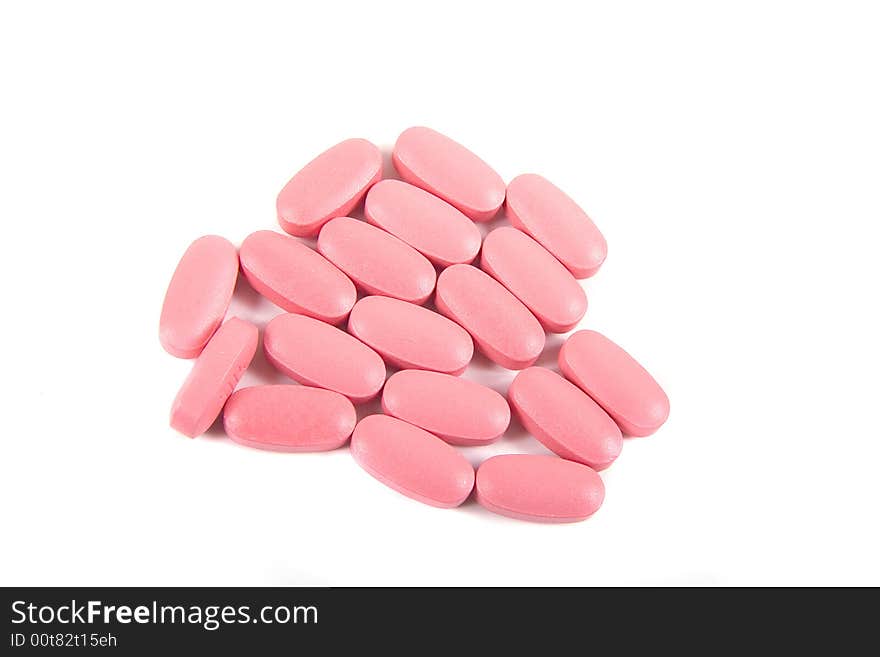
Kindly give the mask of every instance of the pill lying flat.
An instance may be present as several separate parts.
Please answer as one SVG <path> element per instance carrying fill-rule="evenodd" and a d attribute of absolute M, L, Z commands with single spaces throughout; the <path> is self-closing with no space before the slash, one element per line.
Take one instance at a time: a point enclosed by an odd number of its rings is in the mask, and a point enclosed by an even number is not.
<path fill-rule="evenodd" d="M 449 445 L 430 433 L 403 421 L 386 415 L 372 415 L 366 417 L 357 424 L 352 437 L 351 454 L 359 465 L 371 475 L 391 488 L 409 497 L 429 505 L 444 508 L 458 507 L 470 494 L 474 484 L 474 470 L 466 458 Z"/>
<path fill-rule="evenodd" d="M 507 188 L 506 206 L 508 217 L 512 225 L 529 234 L 567 267 L 576 278 L 586 278 L 594 275 L 606 258 L 607 246 L 605 239 L 587 214 L 564 192 L 544 178 L 535 174 L 523 174 L 511 181 Z"/>
<path fill-rule="evenodd" d="M 381 179 L 382 157 L 378 148 L 365 139 L 349 139 L 334 146 L 318 156 L 291 178 L 278 195 L 276 204 L 279 223 L 286 232 L 299 236 L 313 236 L 331 218 L 349 213 L 359 202 L 372 184 Z"/>
<path fill-rule="evenodd" d="M 599 475 L 589 467 L 553 456 L 543 455 L 505 454 L 490 458 L 481 464 L 477 470 L 475 488 L 477 502 L 492 512 L 510 517 L 525 520 L 560 523 L 584 520 L 598 510 L 604 499 L 604 485 Z"/>
<path fill-rule="evenodd" d="M 190 437 L 195 437 L 207 431 L 215 420 L 255 354 L 259 336 L 256 326 L 239 318 L 233 317 L 226 321 L 216 332 L 197 359 L 190 373 L 180 389 L 172 405 L 170 423 L 172 428 Z"/>
<path fill-rule="evenodd" d="M 495 391 L 472 381 L 441 373 L 416 370 L 403 370 L 391 376 L 386 383 L 382 398 L 382 408 L 385 413 L 420 427 L 455 445 L 481 445 L 494 442 L 506 431 L 510 420 L 510 409 L 504 397 Z"/>
<path fill-rule="evenodd" d="M 582 463 L 598 470 L 608 467 L 617 457 L 621 451 L 623 439 L 619 428 L 601 407 L 576 386 L 549 369 L 532 367 L 519 372 L 509 387 L 507 397 L 511 407 L 515 411 L 526 430 L 552 451 L 565 459 Z"/>
<path fill-rule="evenodd" d="M 544 348 L 545 334 L 539 322 L 525 306 L 502 285 L 481 270 L 469 265 L 453 265 L 442 272 L 437 281 L 436 305 L 439 311 L 466 329 L 482 352 L 491 360 L 508 369 L 522 369 L 533 364 Z"/>
<path fill-rule="evenodd" d="M 286 375 L 304 385 L 328 389 L 346 396 L 355 404 L 372 399 L 382 387 L 386 373 L 385 365 L 380 356 L 369 347 L 345 332 L 321 321 L 300 314 L 283 314 L 272 319 L 266 327 L 264 335 L 264 350 L 268 361 Z"/>
<path fill-rule="evenodd" d="M 475 221 L 488 221 L 495 215 L 504 201 L 505 193 L 504 182 L 492 168 L 468 149 L 444 135 L 426 127 L 411 127 L 400 135 L 393 149 L 392 158 L 394 166 L 403 180 L 424 189 L 446 201 Z"/>
<path fill-rule="evenodd" d="M 589 330 L 573 333 L 563 345 L 559 354 L 559 366 L 564 375 L 583 390 L 611 416 L 626 435 L 645 436 L 654 433 L 667 419 L 669 412 L 669 401 L 664 391 L 649 373 L 622 348 L 598 332 Z"/>
<path fill-rule="evenodd" d="M 365 203 L 365 214 L 368 221 L 401 239 L 421 253 L 436 265 L 443 267 L 453 264 L 472 262 L 480 250 L 481 240 L 480 232 L 471 220 L 450 204 L 420 188 L 398 180 L 383 180 L 372 187 L 367 195 Z"/>
<path fill-rule="evenodd" d="M 335 266 L 318 253 L 296 239 L 282 234 L 264 230 L 253 233 L 246 238 L 240 249 L 241 268 L 250 285 L 259 293 L 286 311 L 300 313 L 330 323 L 337 324 L 346 318 L 356 300 L 356 290 L 350 279 Z"/>
<path fill-rule="evenodd" d="M 238 259 L 235 247 L 227 240 L 218 236 L 208 235 L 195 240 L 188 248 L 179 262 L 167 290 L 160 317 L 160 342 L 168 353 L 181 358 L 195 358 L 202 350 L 221 323 L 230 303 L 238 275 Z"/>
<path fill-rule="evenodd" d="M 387 232 L 365 222 L 348 217 L 338 217 L 327 223 L 320 232 L 317 245 L 319 252 L 345 273 L 366 293 L 388 296 L 415 303 L 424 303 L 433 291 L 436 280 L 436 271 L 427 259 L 407 244 Z"/>
<path fill-rule="evenodd" d="M 227 435 L 234 441 L 247 446 L 266 450 L 292 452 L 308 452 L 332 450 L 342 446 L 351 434 L 357 421 L 355 409 L 351 402 L 341 394 L 329 390 L 299 385 L 264 385 L 240 389 L 229 398 L 224 409 L 224 427 Z"/>
<path fill-rule="evenodd" d="M 531 311 L 546 330 L 559 333 L 571 330 L 584 316 L 587 306 L 586 295 L 578 282 L 566 268 L 543 247 L 523 232 L 511 227 L 500 227 L 489 233 L 482 244 L 481 268 L 501 283 Z"/>
<path fill-rule="evenodd" d="M 430 370 L 457 375 L 465 369 L 473 356 L 473 344 L 469 334 L 457 324 L 445 317 L 420 306 L 389 297 L 377 296 L 367 296 L 356 303 L 349 318 L 348 331 L 382 356 L 388 364 L 401 369 L 417 369 Z"/>

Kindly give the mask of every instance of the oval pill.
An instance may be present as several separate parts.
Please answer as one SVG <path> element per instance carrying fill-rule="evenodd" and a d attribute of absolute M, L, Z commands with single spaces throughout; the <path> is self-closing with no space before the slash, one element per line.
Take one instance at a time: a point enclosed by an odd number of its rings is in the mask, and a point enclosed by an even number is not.
<path fill-rule="evenodd" d="M 254 356 L 258 342 L 259 334 L 257 326 L 233 316 L 219 328 L 199 356 L 173 402 L 170 420 L 171 427 L 189 437 L 195 437 L 202 434 L 210 428 Z"/>
<path fill-rule="evenodd" d="M 542 352 L 545 342 L 545 333 L 535 316 L 506 288 L 481 270 L 469 265 L 453 265 L 442 272 L 438 279 L 435 301 L 438 310 L 468 331 L 476 344 L 487 357 L 498 364 L 509 369 L 522 369 L 533 364 Z"/>
<path fill-rule="evenodd" d="M 444 135 L 426 127 L 411 127 L 403 132 L 398 138 L 392 153 L 393 164 L 403 180 L 425 190 L 446 201 L 475 221 L 489 221 L 497 212 L 505 199 L 505 188 L 503 180 L 491 167 L 464 146 Z"/>
<path fill-rule="evenodd" d="M 593 276 L 607 257 L 607 245 L 604 237 L 586 213 L 565 193 L 546 179 L 536 174 L 523 174 L 511 181 L 507 188 L 506 205 L 508 217 L 512 225 L 530 235 L 560 261 L 577 279 Z"/>
<path fill-rule="evenodd" d="M 417 370 L 403 370 L 392 375 L 386 383 L 382 398 L 382 408 L 385 413 L 420 427 L 455 445 L 483 445 L 496 441 L 506 430 L 510 421 L 510 409 L 504 397 L 495 391 L 472 381 L 441 373 Z"/>
<path fill-rule="evenodd" d="M 538 367 L 532 367 L 519 372 L 509 387 L 507 398 L 526 430 L 548 448 L 563 458 L 584 464 L 598 470 L 608 467 L 620 454 L 623 440 L 620 430 L 613 420 L 588 396 L 576 386 L 549 369 Z"/>
<path fill-rule="evenodd" d="M 357 463 L 371 475 L 391 488 L 411 498 L 430 505 L 443 508 L 457 507 L 465 501 L 470 494 L 474 484 L 474 470 L 466 458 L 452 447 L 430 433 L 410 424 L 386 415 L 372 415 L 366 417 L 358 423 L 352 436 L 351 453 Z"/>
<path fill-rule="evenodd" d="M 266 230 L 251 233 L 244 241 L 239 252 L 242 271 L 250 284 L 256 291 L 286 311 L 303 314 L 333 324 L 343 321 L 348 315 L 357 298 L 355 286 L 347 276 L 321 255 L 293 237 Z"/>
<path fill-rule="evenodd" d="M 347 214 L 354 209 L 372 184 L 380 180 L 382 171 L 382 154 L 375 145 L 365 139 L 349 139 L 332 147 L 315 158 L 291 178 L 278 195 L 276 204 L 279 223 L 286 232 L 298 236 L 313 236 L 320 230 L 321 226 L 333 217 Z"/>
<path fill-rule="evenodd" d="M 531 311 L 546 330 L 558 333 L 570 331 L 583 317 L 587 308 L 587 298 L 581 286 L 568 270 L 543 247 L 523 232 L 511 227 L 500 227 L 489 233 L 482 244 L 481 268 L 501 283 Z"/>
<path fill-rule="evenodd" d="M 227 435 L 234 441 L 247 446 L 266 450 L 290 452 L 308 452 L 332 450 L 341 446 L 347 441 L 355 426 L 357 420 L 355 408 L 345 396 L 329 390 L 292 384 L 288 385 L 266 385 L 244 388 L 237 391 L 229 398 L 224 409 L 224 427 Z"/>
<path fill-rule="evenodd" d="M 398 180 L 387 179 L 376 184 L 368 192 L 365 203 L 365 216 L 369 222 L 399 238 L 420 252 L 434 264 L 443 267 L 455 264 L 472 262 L 479 252 L 482 240 L 479 230 L 471 220 L 447 202 L 420 188 Z"/>
<path fill-rule="evenodd" d="M 372 399 L 382 387 L 386 373 L 385 365 L 380 356 L 368 346 L 341 330 L 318 320 L 300 314 L 282 314 L 271 320 L 265 329 L 264 340 L 264 351 L 269 362 L 286 375 L 304 385 L 328 389 L 346 396 L 355 404 Z"/>
<path fill-rule="evenodd" d="M 323 227 L 318 238 L 318 251 L 345 273 L 362 289 L 369 294 L 384 295 L 419 304 L 423 303 L 433 292 L 436 280 L 436 271 L 427 259 L 407 244 L 387 232 L 365 222 L 348 217 L 336 217 Z"/>
<path fill-rule="evenodd" d="M 604 485 L 599 475 L 588 466 L 547 455 L 506 454 L 489 458 L 477 468 L 475 487 L 477 502 L 490 511 L 513 518 L 532 521 L 560 523 L 582 521 L 596 512 L 604 500 Z"/>
<path fill-rule="evenodd" d="M 430 370 L 457 375 L 463 372 L 473 356 L 473 345 L 470 335 L 456 323 L 424 307 L 389 297 L 377 296 L 367 296 L 356 303 L 349 318 L 348 332 L 372 348 L 384 358 L 388 364 L 398 368 Z"/>
<path fill-rule="evenodd" d="M 194 358 L 199 355 L 221 323 L 230 303 L 238 275 L 238 259 L 236 248 L 227 240 L 219 236 L 209 235 L 195 240 L 188 248 L 177 265 L 164 299 L 160 320 L 160 342 L 167 352 L 179 358 Z"/>
<path fill-rule="evenodd" d="M 667 419 L 669 412 L 669 400 L 664 391 L 649 373 L 621 347 L 596 331 L 584 330 L 572 334 L 563 345 L 559 354 L 559 366 L 563 374 L 585 392 L 614 419 L 625 435 L 646 436 L 655 432 Z"/>

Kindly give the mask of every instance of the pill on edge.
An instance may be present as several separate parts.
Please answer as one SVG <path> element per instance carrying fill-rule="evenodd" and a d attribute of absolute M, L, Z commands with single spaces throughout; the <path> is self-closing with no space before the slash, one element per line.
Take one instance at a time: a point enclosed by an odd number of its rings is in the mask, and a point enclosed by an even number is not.
<path fill-rule="evenodd" d="M 478 503 L 492 512 L 512 518 L 537 522 L 564 523 L 581 521 L 593 515 L 601 506 L 604 500 L 604 485 L 600 476 L 588 466 L 548 455 L 505 454 L 489 458 L 478 467 L 475 480 L 475 496 Z"/>
<path fill-rule="evenodd" d="M 317 156 L 291 178 L 278 195 L 276 205 L 279 224 L 288 233 L 302 237 L 314 236 L 326 222 L 334 217 L 347 214 L 356 207 L 371 185 L 382 178 L 382 154 L 374 144 L 364 139 L 356 138 L 343 141 Z"/>
<path fill-rule="evenodd" d="M 189 359 L 197 357 L 221 324 L 230 304 L 238 275 L 238 256 L 235 246 L 223 237 L 208 234 L 192 242 L 178 263 L 165 295 L 161 312 L 159 333 L 162 346 L 170 354 L 176 357 Z"/>
<path fill-rule="evenodd" d="M 355 408 L 345 396 L 329 390 L 293 384 L 249 386 L 234 392 L 226 403 L 223 414 L 225 432 L 233 441 L 249 447 L 266 450 L 288 452 L 311 452 L 333 450 L 345 444 L 354 429 L 357 419 Z"/>
<path fill-rule="evenodd" d="M 656 432 L 669 416 L 669 401 L 667 395 L 646 369 L 621 347 L 600 333 L 590 330 L 582 330 L 571 335 L 562 346 L 558 359 L 560 369 L 565 376 L 583 390 L 613 418 L 626 436 L 646 436 Z"/>
<path fill-rule="evenodd" d="M 465 457 L 454 448 L 429 432 L 396 418 L 380 414 L 364 417 L 355 427 L 351 443 L 351 453 L 356 462 L 367 472 L 382 483 L 406 496 L 426 504 L 442 508 L 453 508 L 462 504 L 469 496 L 473 488 L 475 479 L 474 469 Z"/>
<path fill-rule="evenodd" d="M 172 405 L 170 424 L 177 431 L 193 438 L 206 432 L 219 415 L 225 403 L 255 355 L 260 333 L 255 325 L 233 316 L 219 328 L 195 362 L 193 368 L 181 387 Z"/>
<path fill-rule="evenodd" d="M 523 174 L 513 179 L 507 187 L 506 198 L 507 216 L 513 226 L 527 233 L 559 260 L 578 279 L 588 278 L 596 273 L 607 256 L 607 244 L 605 238 L 586 213 L 563 191 L 544 178 L 536 174 Z"/>

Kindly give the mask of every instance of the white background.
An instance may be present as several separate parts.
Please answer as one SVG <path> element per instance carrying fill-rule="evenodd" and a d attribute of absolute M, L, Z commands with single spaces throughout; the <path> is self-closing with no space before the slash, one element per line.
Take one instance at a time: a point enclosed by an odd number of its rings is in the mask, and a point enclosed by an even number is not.
<path fill-rule="evenodd" d="M 878 512 L 880 471 L 878 320 L 880 188 L 880 23 L 874 3 L 553 3 L 227 3 L 4 2 L 0 14 L 0 210 L 3 250 L 3 340 L 0 583 L 5 584 L 573 585 L 578 584 L 880 584 Z M 239 242 L 254 229 L 275 228 L 274 197 L 289 177 L 316 154 L 346 137 L 363 136 L 387 148 L 410 125 L 428 125 L 459 140 L 494 166 L 506 181 L 525 171 L 541 172 L 571 194 L 590 213 L 610 243 L 607 263 L 585 286 L 591 303 L 583 325 L 603 331 L 639 358 L 665 387 L 673 409 L 668 423 L 653 437 L 628 440 L 619 461 L 605 473 L 606 504 L 591 520 L 551 527 L 503 519 L 471 503 L 458 510 L 437 510 L 402 497 L 366 475 L 344 449 L 330 454 L 276 454 L 238 447 L 217 431 L 192 441 L 167 428 L 169 405 L 192 363 L 167 356 L 158 343 L 157 324 L 165 287 L 188 242 L 208 232 Z M 475 464 L 492 453 L 545 451 L 517 427 L 490 448 L 465 450 Z M 231 312 L 263 322 L 277 310 L 241 284 Z M 489 369 L 481 358 L 467 374 L 504 390 L 513 373 Z M 259 357 L 242 384 L 282 379 Z M 554 337 L 542 362 L 551 364 L 560 343 Z"/>

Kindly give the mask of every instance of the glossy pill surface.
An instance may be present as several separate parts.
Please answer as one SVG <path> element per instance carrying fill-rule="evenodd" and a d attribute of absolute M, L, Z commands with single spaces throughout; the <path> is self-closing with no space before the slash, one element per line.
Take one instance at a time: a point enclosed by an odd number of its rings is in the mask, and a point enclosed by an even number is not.
<path fill-rule="evenodd" d="M 366 293 L 392 297 L 418 304 L 424 303 L 434 290 L 437 272 L 427 259 L 404 242 L 381 229 L 364 222 L 348 217 L 339 217 L 330 221 L 322 228 L 318 240 L 318 251 L 345 273 Z"/>
<path fill-rule="evenodd" d="M 173 402 L 170 421 L 172 428 L 190 437 L 196 437 L 208 430 L 220 413 L 225 403 L 253 358 L 258 344 L 259 334 L 257 326 L 233 316 L 219 328 L 195 362 L 192 369 Z"/>
<path fill-rule="evenodd" d="M 179 358 L 195 358 L 200 353 L 221 323 L 230 303 L 238 275 L 238 257 L 235 247 L 227 240 L 219 236 L 209 235 L 195 240 L 188 248 L 179 262 L 166 292 L 160 318 L 160 342 L 167 352 Z"/>
<path fill-rule="evenodd" d="M 611 416 L 626 435 L 645 436 L 652 434 L 666 421 L 669 413 L 669 401 L 666 394 L 650 374 L 620 346 L 596 331 L 584 330 L 573 333 L 563 345 L 559 354 L 559 366 L 563 374 L 591 397 Z"/>
<path fill-rule="evenodd" d="M 389 297 L 377 296 L 368 296 L 357 302 L 349 317 L 348 332 L 371 347 L 384 358 L 388 364 L 401 369 L 417 369 L 430 370 L 458 375 L 465 369 L 473 356 L 473 345 L 470 335 L 457 324 L 441 315 L 421 306 Z"/>
<path fill-rule="evenodd" d="M 560 523 L 584 520 L 598 510 L 604 499 L 604 485 L 599 475 L 588 466 L 547 455 L 506 454 L 490 458 L 481 464 L 477 471 L 475 488 L 477 502 L 492 512 L 514 518 L 533 521 Z"/>
<path fill-rule="evenodd" d="M 454 264 L 471 263 L 480 251 L 481 237 L 479 230 L 471 220 L 450 204 L 420 188 L 401 181 L 388 179 L 381 181 L 372 187 L 367 195 L 365 203 L 365 214 L 368 221 L 401 239 L 428 258 L 433 264 L 444 267 Z"/>
<path fill-rule="evenodd" d="M 566 266 L 577 279 L 593 276 L 607 257 L 607 245 L 603 236 L 587 214 L 565 193 L 546 179 L 536 174 L 522 174 L 508 184 L 506 201 L 507 215 L 512 225 L 530 235 Z"/>
<path fill-rule="evenodd" d="M 403 370 L 391 376 L 386 383 L 382 398 L 382 408 L 385 413 L 420 427 L 455 445 L 481 445 L 493 442 L 502 436 L 510 423 L 510 409 L 504 397 L 495 391 L 472 381 L 441 373 L 416 370 Z"/>
<path fill-rule="evenodd" d="M 545 333 L 535 316 L 506 288 L 486 273 L 470 265 L 454 265 L 444 270 L 439 277 L 437 285 L 436 304 L 439 311 L 466 329 L 482 352 L 491 360 L 508 369 L 522 369 L 533 364 L 543 350 L 545 342 Z"/>
<path fill-rule="evenodd" d="M 375 145 L 364 139 L 349 139 L 338 144 L 319 155 L 291 178 L 278 195 L 276 206 L 279 223 L 286 232 L 298 236 L 314 236 L 330 218 L 347 214 L 357 205 L 372 184 L 381 179 L 382 165 L 382 154 Z"/>
<path fill-rule="evenodd" d="M 579 283 L 567 269 L 543 247 L 523 232 L 511 227 L 500 227 L 489 233 L 482 244 L 481 268 L 501 283 L 531 311 L 547 331 L 559 333 L 570 331 L 583 317 L 587 308 L 587 298 Z"/>
<path fill-rule="evenodd" d="M 440 133 L 425 127 L 413 127 L 406 130 L 399 136 L 392 153 L 393 164 L 403 180 L 419 187 L 446 201 L 475 221 L 489 221 L 497 212 L 505 199 L 505 188 L 503 180 L 489 165 L 459 143 Z"/>
<path fill-rule="evenodd" d="M 619 428 L 603 409 L 575 385 L 549 369 L 537 367 L 532 367 L 519 372 L 509 387 L 507 397 L 511 407 L 515 411 L 526 430 L 548 448 L 563 458 L 584 464 L 598 470 L 608 467 L 618 456 L 622 448 L 623 439 Z"/>
<path fill-rule="evenodd" d="M 372 415 L 366 417 L 357 424 L 352 437 L 351 452 L 357 463 L 371 475 L 391 488 L 411 498 L 436 507 L 447 508 L 457 507 L 469 496 L 474 484 L 474 469 L 463 455 L 454 448 L 430 433 L 403 421 L 386 415 Z"/>
<path fill-rule="evenodd" d="M 264 349 L 268 361 L 280 371 L 302 384 L 331 390 L 346 396 L 354 403 L 364 402 L 374 397 L 382 387 L 386 373 L 385 365 L 380 356 L 369 347 L 347 333 L 321 321 L 300 314 L 282 314 L 270 321 L 264 332 Z"/>
<path fill-rule="evenodd" d="M 356 300 L 356 289 L 350 279 L 335 266 L 318 253 L 293 237 L 265 230 L 253 233 L 244 240 L 239 253 L 242 271 L 250 284 L 256 291 L 286 311 L 303 314 L 336 325 L 346 318 Z"/>
<path fill-rule="evenodd" d="M 229 398 L 224 409 L 224 426 L 226 434 L 234 441 L 247 446 L 266 450 L 290 452 L 310 452 L 336 449 L 346 443 L 354 428 L 357 420 L 354 406 L 345 396 L 329 390 L 292 384 L 288 385 L 267 385 L 244 388 L 237 391 Z"/>

